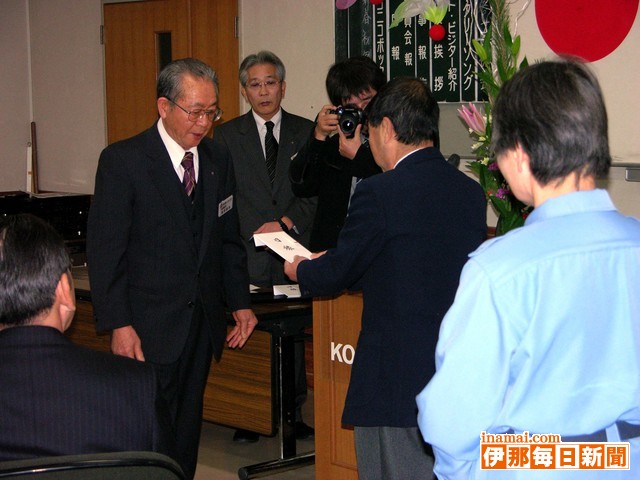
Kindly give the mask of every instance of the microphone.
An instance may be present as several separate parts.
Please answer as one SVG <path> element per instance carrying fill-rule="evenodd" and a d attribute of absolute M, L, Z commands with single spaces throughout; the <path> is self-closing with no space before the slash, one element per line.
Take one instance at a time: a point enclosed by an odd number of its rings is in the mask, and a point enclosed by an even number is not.
<path fill-rule="evenodd" d="M 461 157 L 457 154 L 453 153 L 455 154 L 451 154 L 448 159 L 447 162 L 452 165 L 456 168 L 458 168 L 461 160 Z"/>

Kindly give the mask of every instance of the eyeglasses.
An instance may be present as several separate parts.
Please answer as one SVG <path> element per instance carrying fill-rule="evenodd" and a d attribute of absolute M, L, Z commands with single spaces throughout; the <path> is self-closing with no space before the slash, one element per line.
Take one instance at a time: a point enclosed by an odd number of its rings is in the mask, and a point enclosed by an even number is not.
<path fill-rule="evenodd" d="M 247 87 L 248 88 L 252 90 L 256 91 L 260 90 L 263 86 L 268 90 L 276 88 L 281 82 L 279 81 L 281 80 L 276 80 L 270 79 L 272 80 L 268 80 L 261 82 L 253 81 L 248 84 Z"/>
<path fill-rule="evenodd" d="M 210 122 L 215 122 L 219 120 L 223 114 L 223 109 L 209 110 L 203 110 L 199 109 L 191 111 L 189 111 L 182 107 L 169 97 L 164 97 L 183 111 L 188 114 L 188 120 L 192 122 L 196 122 L 206 116 L 207 120 Z"/>

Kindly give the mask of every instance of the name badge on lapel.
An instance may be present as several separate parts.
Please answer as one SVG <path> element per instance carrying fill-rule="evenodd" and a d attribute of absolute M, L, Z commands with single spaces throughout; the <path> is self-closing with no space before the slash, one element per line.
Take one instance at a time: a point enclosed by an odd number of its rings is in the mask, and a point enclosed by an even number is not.
<path fill-rule="evenodd" d="M 219 203 L 218 210 L 218 217 L 221 217 L 233 208 L 233 195 L 230 195 L 229 197 Z"/>

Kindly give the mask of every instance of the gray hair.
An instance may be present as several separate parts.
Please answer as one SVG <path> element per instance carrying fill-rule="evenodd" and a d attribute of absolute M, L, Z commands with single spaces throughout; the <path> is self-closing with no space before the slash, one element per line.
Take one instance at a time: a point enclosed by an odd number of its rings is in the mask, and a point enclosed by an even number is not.
<path fill-rule="evenodd" d="M 244 88 L 248 81 L 248 70 L 255 65 L 264 64 L 271 64 L 275 66 L 279 82 L 280 81 L 284 81 L 286 72 L 284 64 L 277 55 L 269 51 L 264 50 L 254 54 L 248 55 L 242 62 L 239 69 L 239 77 L 240 83 Z"/>
<path fill-rule="evenodd" d="M 182 95 L 182 81 L 185 75 L 189 74 L 194 77 L 211 81 L 215 87 L 216 95 L 219 95 L 219 84 L 217 74 L 210 66 L 199 60 L 192 58 L 186 58 L 173 61 L 164 67 L 160 73 L 157 82 L 157 98 L 165 97 L 174 100 L 178 98 Z"/>

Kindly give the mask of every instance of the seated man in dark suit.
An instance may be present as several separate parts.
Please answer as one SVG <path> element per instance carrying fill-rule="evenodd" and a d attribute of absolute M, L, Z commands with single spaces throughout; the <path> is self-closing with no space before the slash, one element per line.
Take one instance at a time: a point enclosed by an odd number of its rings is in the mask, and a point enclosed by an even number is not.
<path fill-rule="evenodd" d="M 42 220 L 31 215 L 16 215 L 0 220 L 0 386 L 0 461 L 46 456 L 123 451 L 154 451 L 173 454 L 171 433 L 162 410 L 156 402 L 157 384 L 153 367 L 144 363 L 79 347 L 70 342 L 62 333 L 70 326 L 75 310 L 75 298 L 69 258 L 62 239 L 54 229 Z"/>

